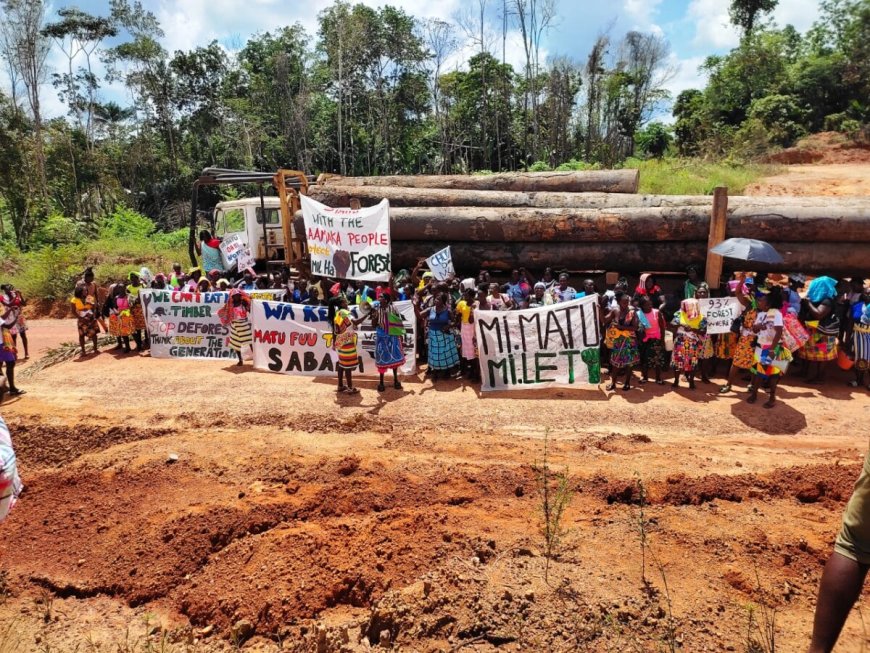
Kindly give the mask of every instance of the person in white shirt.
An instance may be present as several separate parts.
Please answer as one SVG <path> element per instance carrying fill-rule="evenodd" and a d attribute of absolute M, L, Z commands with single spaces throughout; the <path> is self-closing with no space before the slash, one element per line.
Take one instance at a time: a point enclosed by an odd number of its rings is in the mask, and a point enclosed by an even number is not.
<path fill-rule="evenodd" d="M 773 286 L 759 292 L 757 300 L 758 312 L 752 330 L 757 338 L 753 364 L 750 370 L 753 377 L 749 396 L 746 401 L 751 404 L 756 402 L 759 387 L 763 381 L 769 380 L 770 388 L 770 397 L 763 407 L 770 408 L 774 406 L 777 386 L 780 378 L 785 372 L 791 359 L 791 354 L 787 348 L 780 346 L 784 323 L 781 309 L 783 305 L 782 291 L 779 286 Z"/>
<path fill-rule="evenodd" d="M 554 295 L 559 303 L 570 301 L 574 300 L 577 296 L 576 290 L 572 287 L 568 285 L 569 277 L 565 272 L 559 275 L 559 282 L 553 291 Z"/>

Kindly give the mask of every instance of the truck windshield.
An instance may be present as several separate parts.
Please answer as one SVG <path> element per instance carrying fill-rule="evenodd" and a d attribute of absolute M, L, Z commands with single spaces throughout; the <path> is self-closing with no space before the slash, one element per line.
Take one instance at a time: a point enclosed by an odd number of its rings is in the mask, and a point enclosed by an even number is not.
<path fill-rule="evenodd" d="M 216 234 L 219 236 L 230 233 L 237 233 L 245 231 L 245 223 L 244 210 L 240 208 L 221 209 L 216 216 L 215 225 Z"/>
<path fill-rule="evenodd" d="M 271 225 L 276 225 L 280 224 L 280 210 L 277 208 L 265 208 L 266 218 L 266 224 Z M 263 224 L 263 213 L 261 207 L 256 207 L 257 224 Z"/>

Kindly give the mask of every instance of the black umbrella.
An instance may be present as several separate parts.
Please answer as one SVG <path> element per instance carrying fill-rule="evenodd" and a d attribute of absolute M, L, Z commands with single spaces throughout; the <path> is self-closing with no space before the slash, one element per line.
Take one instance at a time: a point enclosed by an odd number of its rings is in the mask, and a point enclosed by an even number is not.
<path fill-rule="evenodd" d="M 725 257 L 744 261 L 771 264 L 779 264 L 785 261 L 772 245 L 764 241 L 746 238 L 729 238 L 712 248 L 710 252 Z"/>

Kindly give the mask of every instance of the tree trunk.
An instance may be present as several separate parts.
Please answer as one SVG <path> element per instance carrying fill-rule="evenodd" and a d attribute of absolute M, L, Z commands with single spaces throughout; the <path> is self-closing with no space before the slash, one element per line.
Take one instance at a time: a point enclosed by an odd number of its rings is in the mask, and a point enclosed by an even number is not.
<path fill-rule="evenodd" d="M 687 264 L 704 262 L 706 254 L 706 241 L 674 242 L 590 243 L 467 243 L 419 241 L 393 241 L 393 271 L 413 267 L 421 257 L 427 257 L 450 244 L 454 265 L 461 276 L 471 276 L 481 269 L 508 271 L 523 266 L 539 271 L 547 267 L 577 271 L 606 270 L 625 272 L 684 272 Z M 829 274 L 844 276 L 866 273 L 866 250 L 847 242 L 813 243 L 772 243 L 783 256 L 784 263 L 777 266 L 766 266 L 756 263 L 746 264 L 726 258 L 725 265 L 726 270 L 780 271 L 784 272 L 799 271 L 810 274 Z"/>
<path fill-rule="evenodd" d="M 603 170 L 599 171 L 558 172 L 523 172 L 486 175 L 434 175 L 347 177 L 323 175 L 319 182 L 326 185 L 355 186 L 396 186 L 410 188 L 417 188 L 469 190 L 549 191 L 628 193 L 636 193 L 638 185 L 638 170 Z"/>
<path fill-rule="evenodd" d="M 463 207 L 390 208 L 391 238 L 396 241 L 445 241 L 457 243 L 580 242 L 702 241 L 708 239 L 710 223 L 710 208 L 706 206 L 682 207 L 621 208 L 611 209 Z M 741 207 L 729 210 L 726 237 L 755 238 L 772 242 L 787 238 L 792 242 L 817 243 L 851 240 L 853 249 L 863 250 L 866 259 L 870 246 L 870 215 L 866 209 L 834 206 L 817 208 L 780 208 L 773 214 L 768 207 Z M 297 228 L 302 228 L 301 214 L 297 214 Z"/>
<path fill-rule="evenodd" d="M 309 185 L 309 197 L 332 207 L 347 207 L 351 198 L 359 199 L 363 207 L 374 206 L 385 198 L 389 200 L 392 207 L 488 207 L 547 208 L 581 208 L 586 209 L 691 206 L 712 207 L 712 196 L 698 195 L 651 195 L 593 192 L 531 192 L 496 190 L 454 190 L 439 188 L 419 188 L 395 186 L 342 185 L 343 179 L 326 184 Z M 816 207 L 821 211 L 831 209 L 832 197 L 775 197 L 729 196 L 729 207 L 766 207 L 765 212 L 778 207 Z M 834 206 L 865 207 L 865 213 L 870 216 L 870 201 L 863 198 L 836 198 Z"/>

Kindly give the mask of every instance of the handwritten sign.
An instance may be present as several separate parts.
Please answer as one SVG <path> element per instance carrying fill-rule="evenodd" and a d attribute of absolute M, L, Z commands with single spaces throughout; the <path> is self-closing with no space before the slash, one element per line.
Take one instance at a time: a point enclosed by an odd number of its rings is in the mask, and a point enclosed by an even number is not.
<path fill-rule="evenodd" d="M 358 280 L 389 281 L 391 266 L 391 251 L 389 217 L 389 202 L 385 199 L 375 207 L 358 209 L 330 208 L 303 195 L 301 200 L 307 243 L 311 261 L 311 270 L 313 275 Z"/>
<path fill-rule="evenodd" d="M 170 290 L 142 289 L 140 293 L 151 344 L 150 355 L 155 358 L 183 358 L 203 360 L 235 358 L 236 354 L 229 347 L 229 328 L 221 323 L 218 312 L 228 301 L 229 294 L 225 292 L 209 292 L 205 293 Z M 283 297 L 284 291 L 280 289 L 257 290 L 250 295 L 271 299 Z"/>
<path fill-rule="evenodd" d="M 475 311 L 476 326 L 483 391 L 537 389 L 555 386 L 574 386 L 587 383 L 600 383 L 600 347 L 601 335 L 598 317 L 598 295 L 592 295 L 580 299 L 545 307 L 510 312 L 490 311 Z"/>
<path fill-rule="evenodd" d="M 455 275 L 450 246 L 449 246 L 432 255 L 426 260 L 429 267 L 432 272 L 435 279 L 441 281 L 449 278 Z"/>
<path fill-rule="evenodd" d="M 253 363 L 255 368 L 281 373 L 311 376 L 334 376 L 337 362 L 337 354 L 332 347 L 332 332 L 327 307 L 302 305 L 267 301 L 254 301 L 252 315 L 253 341 Z M 407 363 L 399 371 L 404 374 L 413 374 L 416 370 L 416 318 L 412 303 L 408 301 L 393 304 L 402 315 L 406 330 L 404 342 Z M 377 374 L 374 358 L 375 330 L 370 320 L 366 320 L 356 327 L 360 357 L 359 373 L 371 375 Z M 352 313 L 358 318 L 357 307 L 352 307 Z"/>
<path fill-rule="evenodd" d="M 230 270 L 237 266 L 239 256 L 248 250 L 242 239 L 242 234 L 229 234 L 224 237 L 220 245 L 220 248 L 223 258 L 225 270 Z M 239 267 L 240 271 L 246 268 Z"/>
<path fill-rule="evenodd" d="M 728 333 L 734 320 L 742 313 L 742 307 L 738 299 L 734 297 L 726 297 L 724 298 L 712 298 L 699 300 L 701 312 L 707 320 L 707 334 L 717 334 Z"/>

